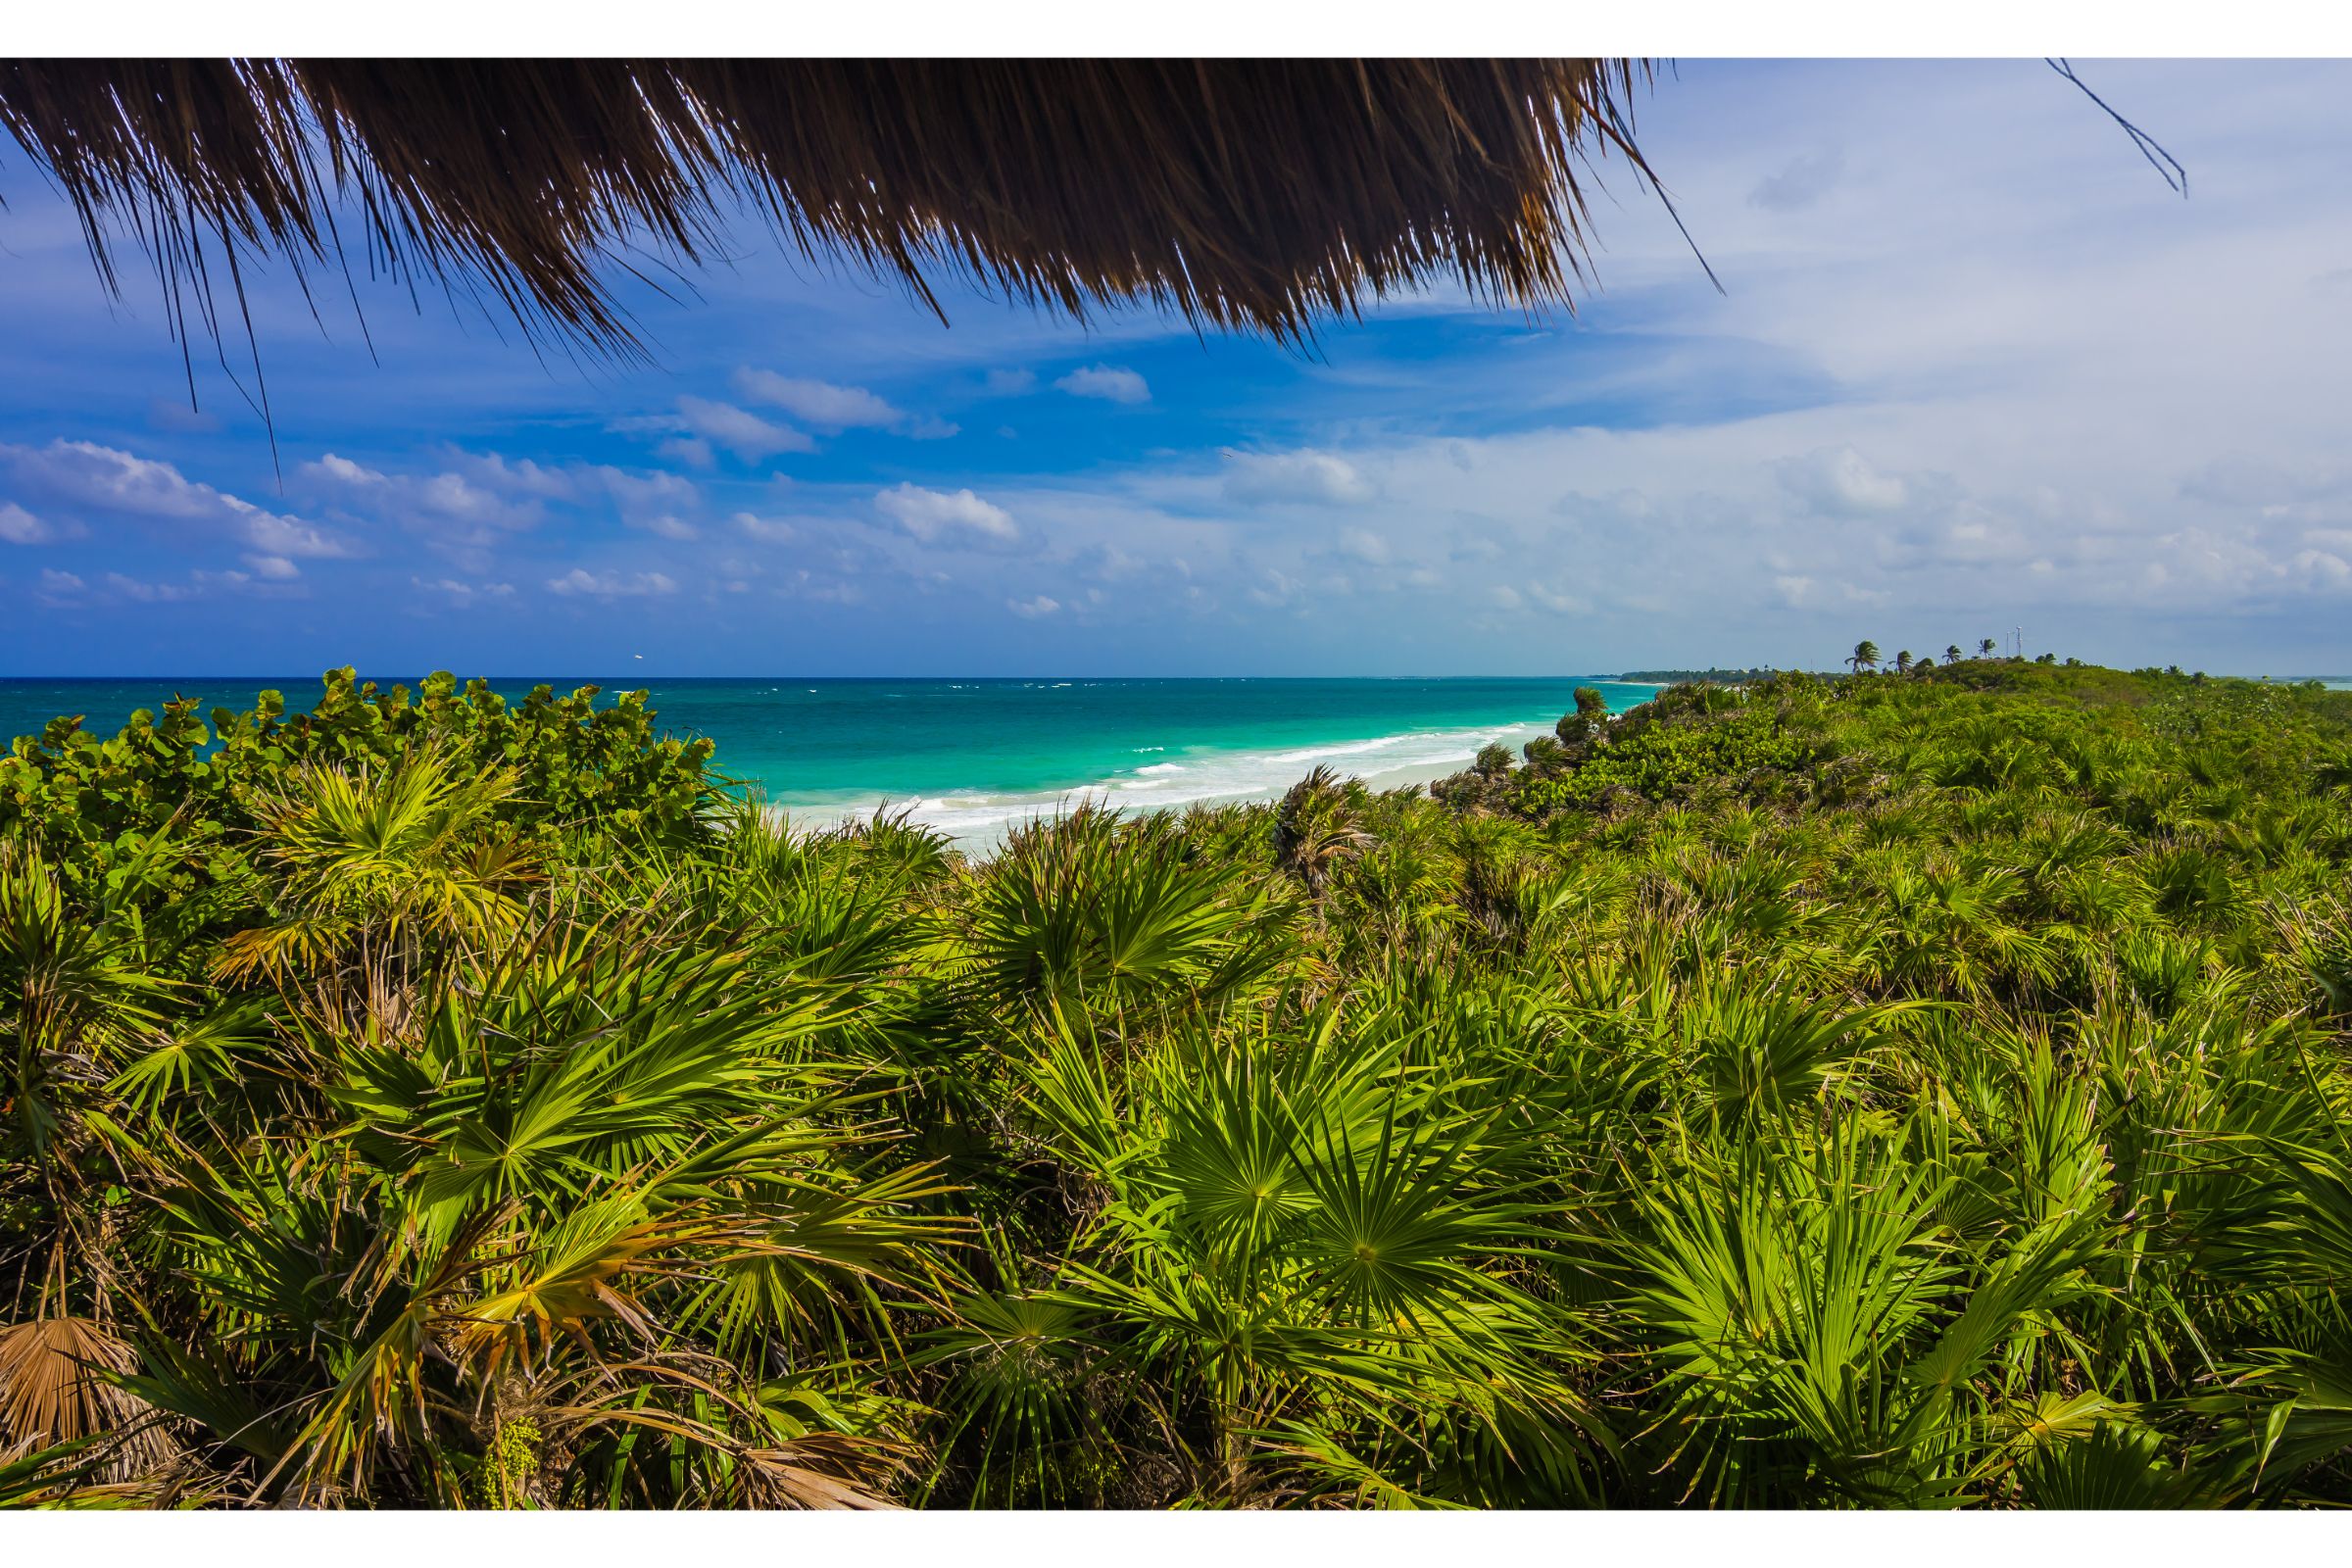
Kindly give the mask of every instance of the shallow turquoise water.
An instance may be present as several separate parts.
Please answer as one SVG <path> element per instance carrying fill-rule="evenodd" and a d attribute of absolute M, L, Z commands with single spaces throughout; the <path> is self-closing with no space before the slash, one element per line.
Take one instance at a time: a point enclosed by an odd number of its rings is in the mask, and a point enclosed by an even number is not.
<path fill-rule="evenodd" d="M 989 840 L 1010 823 L 1083 793 L 1137 808 L 1275 795 L 1318 763 L 1367 778 L 1461 765 L 1489 739 L 1523 740 L 1572 707 L 1575 685 L 1597 684 L 1617 711 L 1648 698 L 1657 688 L 1565 676 L 1557 679 L 838 680 L 750 678 L 602 682 L 609 691 L 643 683 L 663 728 L 714 738 L 719 766 L 800 819 L 830 819 L 888 800 L 965 842 Z M 250 707 L 259 688 L 277 687 L 295 709 L 310 704 L 315 679 L 209 678 L 178 681 L 0 681 L 0 736 L 32 732 L 57 713 L 85 713 L 92 728 L 114 729 L 137 707 L 153 708 L 177 691 L 212 705 Z M 501 691 L 519 696 L 532 680 L 497 680 Z"/>

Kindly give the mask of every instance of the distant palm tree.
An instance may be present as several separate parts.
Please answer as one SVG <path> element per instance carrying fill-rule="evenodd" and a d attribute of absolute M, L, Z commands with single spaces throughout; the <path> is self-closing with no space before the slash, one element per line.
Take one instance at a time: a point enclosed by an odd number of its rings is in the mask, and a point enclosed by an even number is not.
<path fill-rule="evenodd" d="M 1913 664 L 1913 656 L 1909 650 L 1900 650 L 1896 656 L 1895 666 L 1898 674 L 1908 674 Z"/>
<path fill-rule="evenodd" d="M 1944 656 L 1944 662 L 1948 664 L 1955 664 L 1963 660 L 1963 652 L 1957 644 L 1947 646 Z"/>
<path fill-rule="evenodd" d="M 1881 659 L 1881 652 L 1873 640 L 1865 639 L 1857 644 L 1852 654 L 1846 661 L 1850 668 L 1858 673 L 1865 668 L 1875 669 Z"/>
<path fill-rule="evenodd" d="M 1978 654 L 1980 658 L 1990 658 L 1994 653 L 1997 645 L 1993 638 L 1983 638 L 1978 645 Z"/>

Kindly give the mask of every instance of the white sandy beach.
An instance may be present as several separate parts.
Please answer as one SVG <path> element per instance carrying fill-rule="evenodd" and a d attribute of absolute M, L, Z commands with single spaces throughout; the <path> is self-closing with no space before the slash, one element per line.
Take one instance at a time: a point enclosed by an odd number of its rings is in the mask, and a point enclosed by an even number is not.
<path fill-rule="evenodd" d="M 956 849 L 984 854 L 997 846 L 1011 829 L 1034 818 L 1054 816 L 1087 801 L 1128 811 L 1179 809 L 1192 806 L 1274 801 L 1321 762 L 1343 777 L 1360 778 L 1374 792 L 1422 785 L 1465 769 L 1483 746 L 1499 741 L 1516 752 L 1529 740 L 1552 732 L 1549 724 L 1532 723 L 1458 731 L 1419 733 L 1277 752 L 1190 758 L 1180 762 L 1162 762 L 1054 795 L 959 793 L 911 800 L 809 803 L 776 802 L 769 807 L 800 826 L 816 829 L 870 815 L 878 808 L 905 809 L 911 820 L 946 834 Z"/>

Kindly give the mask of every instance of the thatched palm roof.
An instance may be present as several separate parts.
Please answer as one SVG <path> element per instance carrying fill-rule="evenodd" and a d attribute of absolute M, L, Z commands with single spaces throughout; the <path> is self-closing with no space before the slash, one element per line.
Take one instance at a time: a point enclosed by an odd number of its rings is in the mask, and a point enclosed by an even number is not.
<path fill-rule="evenodd" d="M 0 65 L 0 120 L 72 200 L 111 285 L 115 245 L 131 235 L 158 265 L 171 298 L 209 310 L 223 285 L 241 297 L 240 258 L 271 253 L 303 267 L 342 257 L 332 216 L 346 198 L 364 215 L 368 264 L 491 297 L 531 330 L 610 352 L 636 345 L 609 280 L 633 252 L 687 267 L 712 254 L 730 209 L 748 203 L 811 257 L 844 256 L 931 299 L 930 279 L 954 274 L 1073 316 L 1130 300 L 1172 308 L 1197 322 L 1298 340 L 1321 318 L 1433 277 L 1452 276 L 1485 300 L 1530 307 L 1566 303 L 1583 252 L 1585 156 L 1604 144 L 1634 155 L 1623 113 L 1638 67 L 1627 61 L 37 61 Z"/>

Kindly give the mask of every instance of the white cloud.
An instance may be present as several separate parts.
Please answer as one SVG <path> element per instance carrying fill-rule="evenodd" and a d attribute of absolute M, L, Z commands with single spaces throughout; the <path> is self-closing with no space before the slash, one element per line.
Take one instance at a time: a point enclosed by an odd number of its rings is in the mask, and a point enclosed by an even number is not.
<path fill-rule="evenodd" d="M 84 580 L 76 574 L 67 571 L 44 568 L 40 577 L 40 585 L 43 591 L 52 594 L 73 594 L 81 592 L 85 587 Z"/>
<path fill-rule="evenodd" d="M 1859 516 L 1891 513 L 1903 508 L 1910 495 L 1903 478 L 1879 471 L 1850 446 L 1819 449 L 1800 458 L 1784 459 L 1774 466 L 1782 486 L 1818 514 L 1839 516 Z"/>
<path fill-rule="evenodd" d="M 291 560 L 281 556 L 249 554 L 244 559 L 257 577 L 273 581 L 282 581 L 294 579 L 300 575 L 299 569 Z"/>
<path fill-rule="evenodd" d="M 564 575 L 547 580 L 547 590 L 562 596 L 585 596 L 608 600 L 623 597 L 662 596 L 677 592 L 677 583 L 662 572 L 641 572 L 626 574 L 611 571 L 592 573 L 581 567 L 575 567 Z"/>
<path fill-rule="evenodd" d="M 748 465 L 784 452 L 813 452 L 815 444 L 805 432 L 773 422 L 733 405 L 685 394 L 677 399 L 678 420 L 689 435 L 709 447 L 714 446 L 728 451 Z"/>
<path fill-rule="evenodd" d="M 1041 594 L 1025 600 L 1007 600 L 1006 606 L 1015 615 L 1030 619 L 1042 618 L 1058 612 L 1061 607 L 1054 599 Z"/>
<path fill-rule="evenodd" d="M 338 537 L 297 518 L 247 508 L 244 530 L 247 541 L 265 554 L 311 559 L 344 559 L 358 554 L 354 546 Z M 235 498 L 223 498 L 233 503 Z"/>
<path fill-rule="evenodd" d="M 507 534 L 537 526 L 551 501 L 578 500 L 583 490 L 581 470 L 560 470 L 525 460 L 512 463 L 498 455 L 450 454 L 451 466 L 438 472 L 390 473 L 331 452 L 296 470 L 296 479 L 333 497 L 337 503 L 422 538 L 428 547 L 470 573 L 488 571 L 492 554 Z M 306 553 L 256 538 L 264 554 L 287 556 Z"/>
<path fill-rule="evenodd" d="M 788 377 L 769 370 L 745 368 L 736 370 L 733 381 L 737 391 L 745 397 L 781 408 L 808 423 L 829 430 L 868 427 L 885 428 L 901 424 L 906 416 L 887 401 L 866 389 L 810 379 Z"/>
<path fill-rule="evenodd" d="M 0 504 L 0 542 L 18 545 L 31 545 L 50 542 L 59 536 L 56 529 L 15 503 Z"/>
<path fill-rule="evenodd" d="M 171 464 L 139 459 L 128 453 L 88 442 L 59 440 L 39 449 L 17 446 L 0 447 L 0 453 L 20 474 L 51 492 L 89 505 L 131 514 L 198 520 L 220 517 L 227 497 L 209 486 L 189 481 Z"/>
<path fill-rule="evenodd" d="M 543 499 L 559 499 L 573 496 L 579 488 L 575 471 L 541 464 L 529 459 L 511 460 L 499 454 L 457 453 L 455 466 L 488 488 L 503 494 L 523 495 Z"/>
<path fill-rule="evenodd" d="M 1392 558 L 1391 548 L 1387 540 L 1369 530 L 1351 527 L 1341 534 L 1338 548 L 1340 553 L 1367 564 L 1380 565 L 1388 564 Z"/>
<path fill-rule="evenodd" d="M 1284 453 L 1261 454 L 1227 451 L 1223 455 L 1227 469 L 1222 488 L 1228 500 L 1243 503 L 1297 503 L 1354 506 L 1374 499 L 1374 488 L 1351 463 L 1332 453 L 1310 449 Z"/>
<path fill-rule="evenodd" d="M 174 466 L 93 443 L 60 440 L 39 449 L 0 444 L 0 461 L 6 461 L 21 480 L 79 505 L 138 516 L 211 524 L 268 554 L 313 558 L 346 558 L 360 553 L 352 543 L 296 516 L 267 512 L 236 496 L 186 478 Z"/>
<path fill-rule="evenodd" d="M 678 474 L 657 471 L 636 475 L 611 466 L 600 466 L 587 470 L 588 477 L 611 497 L 623 521 L 644 526 L 664 515 L 677 516 L 700 509 L 701 492 L 693 482 Z"/>
<path fill-rule="evenodd" d="M 716 456 L 710 442 L 699 438 L 679 436 L 659 442 L 655 450 L 657 455 L 698 469 L 710 469 L 715 467 Z"/>
<path fill-rule="evenodd" d="M 172 584 L 143 581 L 111 571 L 104 579 L 107 587 L 123 597 L 139 602 L 154 603 L 180 602 L 198 597 L 200 590 L 195 584 Z M 242 581 L 242 574 L 222 574 L 233 582 Z"/>
<path fill-rule="evenodd" d="M 749 537 L 766 543 L 783 543 L 796 538 L 797 531 L 792 523 L 782 518 L 764 518 L 749 512 L 738 512 L 732 519 L 740 531 Z"/>
<path fill-rule="evenodd" d="M 2333 587 L 2343 585 L 2352 580 L 2352 564 L 2337 555 L 2326 551 L 2306 550 L 2296 556 L 2292 564 L 2315 585 Z"/>
<path fill-rule="evenodd" d="M 383 487 L 390 484 L 389 477 L 383 473 L 330 452 L 314 462 L 303 466 L 302 471 L 343 484 L 360 488 Z"/>
<path fill-rule="evenodd" d="M 446 577 L 429 580 L 419 577 L 412 577 L 413 585 L 422 591 L 443 596 L 456 608 L 466 608 L 481 600 L 500 600 L 511 598 L 514 591 L 512 584 L 504 582 L 473 583 Z"/>
<path fill-rule="evenodd" d="M 968 487 L 950 493 L 904 483 L 876 494 L 875 506 L 904 531 L 922 543 L 956 542 L 1003 545 L 1016 541 L 1020 533 L 1011 515 L 1002 508 L 984 500 Z"/>
<path fill-rule="evenodd" d="M 1034 372 L 1026 368 L 996 368 L 988 371 L 984 383 L 985 394 L 994 397 L 1003 397 L 1023 395 L 1034 390 L 1037 378 Z"/>
<path fill-rule="evenodd" d="M 1132 405 L 1148 402 L 1152 396 L 1149 385 L 1141 374 L 1129 368 L 1099 365 L 1073 370 L 1053 383 L 1055 387 L 1071 395 Z"/>
<path fill-rule="evenodd" d="M 700 530 L 693 524 L 673 514 L 664 514 L 634 525 L 658 536 L 675 541 L 688 541 L 700 538 Z"/>

